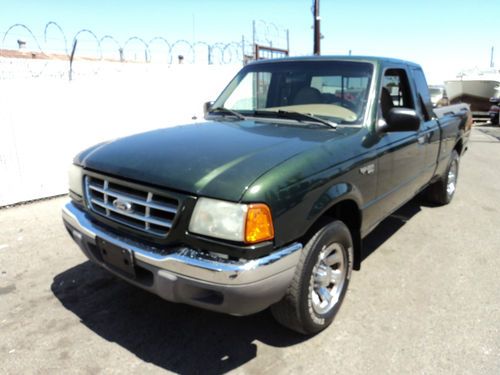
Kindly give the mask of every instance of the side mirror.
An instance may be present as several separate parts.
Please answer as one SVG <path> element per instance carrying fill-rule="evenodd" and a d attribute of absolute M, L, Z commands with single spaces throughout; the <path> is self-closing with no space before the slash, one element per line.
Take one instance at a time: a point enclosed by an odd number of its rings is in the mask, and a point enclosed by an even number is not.
<path fill-rule="evenodd" d="M 212 107 L 213 103 L 213 101 L 207 101 L 209 102 L 205 102 L 203 106 L 204 117 L 206 117 L 207 113 L 209 112 Z"/>
<path fill-rule="evenodd" d="M 378 128 L 383 132 L 413 131 L 417 131 L 420 126 L 420 118 L 415 111 L 415 110 L 407 108 L 391 108 L 385 118 L 386 123 Z"/>

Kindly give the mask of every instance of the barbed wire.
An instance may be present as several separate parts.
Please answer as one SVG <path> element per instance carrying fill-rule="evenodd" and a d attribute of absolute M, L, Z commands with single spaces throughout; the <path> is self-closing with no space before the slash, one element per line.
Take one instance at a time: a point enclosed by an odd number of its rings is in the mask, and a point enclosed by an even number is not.
<path fill-rule="evenodd" d="M 283 27 L 281 27 L 272 22 L 270 22 L 259 19 L 253 22 L 253 43 L 265 45 L 271 47 L 277 47 L 289 50 L 289 31 Z"/>
<path fill-rule="evenodd" d="M 206 57 L 210 56 L 209 63 L 225 64 L 243 61 L 244 55 L 252 55 L 253 44 L 243 38 L 240 42 L 232 41 L 227 43 L 217 42 L 212 44 L 201 41 L 192 42 L 182 39 L 170 41 L 161 36 L 156 36 L 147 41 L 139 36 L 131 36 L 121 44 L 113 35 L 106 34 L 100 38 L 91 30 L 86 28 L 78 30 L 72 37 L 68 38 L 62 27 L 56 22 L 50 21 L 44 26 L 43 37 L 43 46 L 28 25 L 19 23 L 13 24 L 3 33 L 1 50 L 5 50 L 5 45 L 13 30 L 20 28 L 27 32 L 36 47 L 36 51 L 42 54 L 47 54 L 51 51 L 62 51 L 62 55 L 69 58 L 70 50 L 75 41 L 80 45 L 84 35 L 90 36 L 95 46 L 84 49 L 78 46 L 75 55 L 81 57 L 89 57 L 82 54 L 94 51 L 92 58 L 102 59 L 104 52 L 109 52 L 109 49 L 103 49 L 103 42 L 110 41 L 114 44 L 113 51 L 121 62 L 134 61 L 150 62 L 152 58 L 151 44 L 161 42 L 168 48 L 164 53 L 167 58 L 167 62 L 172 63 L 180 54 L 185 53 L 183 63 L 196 63 L 198 59 L 194 49 L 199 46 L 205 46 L 207 55 L 201 59 L 207 61 Z M 272 46 L 284 45 L 284 41 L 287 37 L 281 29 L 273 23 L 257 20 L 254 26 L 254 41 Z M 62 38 L 60 48 L 49 48 L 49 40 L 56 40 L 48 37 L 49 29 L 57 29 Z M 132 44 L 136 44 L 135 52 L 137 53 L 137 44 L 141 45 L 144 58 L 140 57 L 139 59 L 131 58 L 128 50 L 134 50 Z M 72 40 L 72 45 L 68 47 L 68 40 Z"/>
<path fill-rule="evenodd" d="M 170 64 L 178 63 L 193 64 L 197 63 L 214 64 L 222 64 L 243 63 L 254 56 L 254 42 L 271 46 L 282 46 L 288 48 L 289 43 L 288 32 L 272 23 L 259 20 L 253 23 L 253 40 L 246 39 L 242 34 L 241 41 L 207 43 L 203 41 L 192 42 L 182 39 L 171 41 L 162 36 L 155 36 L 148 41 L 138 36 L 130 36 L 122 43 L 112 35 L 108 34 L 100 37 L 90 29 L 86 28 L 80 29 L 70 37 L 58 23 L 54 21 L 47 22 L 43 30 L 43 39 L 41 43 L 29 26 L 21 23 L 13 24 L 3 33 L 0 48 L 0 57 L 7 57 L 12 56 L 12 52 L 24 51 L 27 56 L 38 60 L 37 62 L 26 60 L 25 64 L 27 69 L 32 77 L 39 77 L 46 72 L 49 61 L 62 60 L 56 65 L 62 66 L 64 60 L 70 60 L 71 53 L 74 48 L 74 59 L 78 67 L 78 60 L 126 62 L 140 62 L 144 63 L 159 62 Z M 50 71 L 50 75 L 65 76 L 60 68 Z M 54 37 L 55 30 L 59 36 Z M 74 68 L 70 65 L 70 71 Z M 21 39 L 26 37 L 30 40 Z"/>
<path fill-rule="evenodd" d="M 47 44 L 47 32 L 50 26 L 53 26 L 57 28 L 62 36 L 64 41 L 64 50 L 67 56 L 68 54 L 67 43 L 67 39 L 65 34 L 63 30 L 56 22 L 50 21 L 45 25 L 44 32 L 44 42 L 46 46 Z M 5 34 L 4 37 L 5 39 Z"/>

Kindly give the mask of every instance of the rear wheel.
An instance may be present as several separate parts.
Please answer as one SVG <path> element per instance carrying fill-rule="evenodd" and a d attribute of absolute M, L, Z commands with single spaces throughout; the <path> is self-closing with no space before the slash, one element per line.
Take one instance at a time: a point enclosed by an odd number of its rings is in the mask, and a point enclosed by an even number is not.
<path fill-rule="evenodd" d="M 284 298 L 279 302 L 271 307 L 272 314 L 278 322 L 295 331 L 305 334 L 313 334 L 322 330 L 330 325 L 339 309 L 348 287 L 353 261 L 352 257 L 353 251 L 352 237 L 346 225 L 340 221 L 335 221 L 320 229 L 308 242 L 304 248 L 292 282 Z"/>
<path fill-rule="evenodd" d="M 450 203 L 454 195 L 456 190 L 456 186 L 458 178 L 459 166 L 459 156 L 457 151 L 453 150 L 450 163 L 447 170 L 445 175 L 441 179 L 437 181 L 433 184 L 428 187 L 427 193 L 428 199 L 432 202 L 440 205 L 444 205 Z"/>

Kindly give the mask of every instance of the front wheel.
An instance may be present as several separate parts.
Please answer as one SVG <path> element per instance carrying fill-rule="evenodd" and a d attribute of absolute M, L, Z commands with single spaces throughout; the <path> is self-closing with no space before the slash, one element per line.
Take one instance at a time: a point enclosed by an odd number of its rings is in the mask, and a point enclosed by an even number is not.
<path fill-rule="evenodd" d="M 353 263 L 353 247 L 351 233 L 345 224 L 340 221 L 334 221 L 319 230 L 307 243 L 303 250 L 293 279 L 284 298 L 279 302 L 271 307 L 272 314 L 279 323 L 295 331 L 305 334 L 314 334 L 324 329 L 330 325 L 339 309 L 348 287 Z"/>

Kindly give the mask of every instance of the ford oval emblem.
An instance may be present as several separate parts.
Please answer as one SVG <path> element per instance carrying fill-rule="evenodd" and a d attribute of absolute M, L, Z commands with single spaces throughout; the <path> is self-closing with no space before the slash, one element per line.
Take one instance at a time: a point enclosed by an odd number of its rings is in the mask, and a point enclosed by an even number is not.
<path fill-rule="evenodd" d="M 132 210 L 132 203 L 128 202 L 129 201 L 122 200 L 118 198 L 113 201 L 113 206 L 120 211 L 127 212 L 133 211 Z"/>

